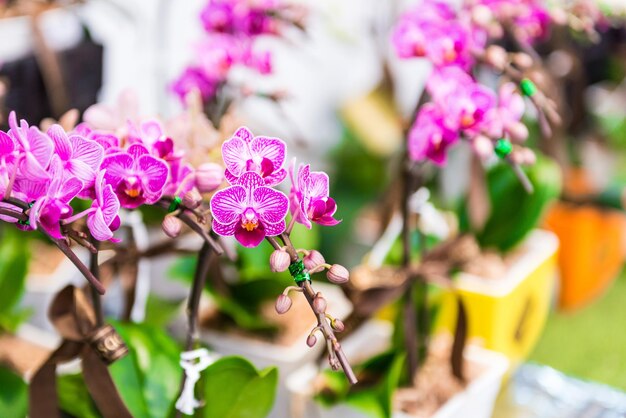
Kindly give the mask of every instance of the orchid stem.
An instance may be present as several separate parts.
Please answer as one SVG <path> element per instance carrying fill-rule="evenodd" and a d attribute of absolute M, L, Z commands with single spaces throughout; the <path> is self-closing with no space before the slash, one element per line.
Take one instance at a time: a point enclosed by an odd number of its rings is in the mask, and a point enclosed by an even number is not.
<path fill-rule="evenodd" d="M 188 327 L 187 338 L 185 346 L 186 351 L 192 350 L 197 342 L 198 338 L 198 313 L 201 295 L 204 288 L 209 269 L 211 252 L 213 248 L 206 240 L 199 253 L 192 287 L 187 304 Z M 179 390 L 179 396 L 182 394 L 186 379 L 186 374 L 183 374 Z M 178 418 L 182 416 L 181 411 L 177 411 L 176 416 Z"/>
<path fill-rule="evenodd" d="M 352 384 L 356 384 L 358 381 L 332 328 L 330 325 L 325 313 L 316 313 L 314 307 L 313 302 L 317 294 L 308 280 L 304 280 L 298 284 L 317 319 L 320 328 L 328 344 L 329 355 L 332 359 L 336 359 L 341 366 L 348 380 Z M 284 244 L 287 252 L 290 256 L 292 263 L 300 260 L 297 252 L 291 241 L 288 233 L 284 233 L 279 236 Z M 281 249 L 281 245 L 278 242 L 275 237 L 266 237 L 267 241 L 277 250 Z"/>
<path fill-rule="evenodd" d="M 104 324 L 104 318 L 102 304 L 101 299 L 101 295 L 92 288 L 91 293 L 92 302 L 94 310 L 96 317 L 96 326 L 99 327 Z M 100 270 L 98 262 L 98 252 L 100 244 L 96 239 L 91 239 L 91 244 L 95 247 L 96 251 L 95 253 L 90 253 L 90 270 L 91 274 L 95 277 L 99 277 L 99 272 Z"/>

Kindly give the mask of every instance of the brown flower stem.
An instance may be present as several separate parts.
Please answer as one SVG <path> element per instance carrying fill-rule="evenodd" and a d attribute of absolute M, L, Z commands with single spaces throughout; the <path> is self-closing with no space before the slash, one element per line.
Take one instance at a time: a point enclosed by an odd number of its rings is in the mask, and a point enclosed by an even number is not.
<path fill-rule="evenodd" d="M 204 228 L 188 216 L 186 213 L 183 212 L 178 215 L 178 218 L 182 221 L 201 237 L 212 249 L 217 255 L 223 255 L 223 250 L 219 244 L 204 230 Z"/>
<path fill-rule="evenodd" d="M 418 343 L 416 303 L 415 298 L 415 276 L 409 276 L 410 283 L 404 295 L 403 300 L 404 341 L 407 353 L 407 365 L 409 376 L 411 380 L 418 370 Z M 404 269 L 409 269 L 411 261 L 411 234 L 412 230 L 411 225 L 409 202 L 411 195 L 415 189 L 415 177 L 413 174 L 412 166 L 407 155 L 403 172 L 402 216 L 403 221 L 402 226 L 402 264 Z"/>
<path fill-rule="evenodd" d="M 325 312 L 315 313 L 313 302 L 317 294 L 308 280 L 298 283 L 298 284 L 317 319 L 318 326 L 327 341 L 329 354 L 331 358 L 336 359 L 341 366 L 348 380 L 352 384 L 356 384 L 358 380 L 355 375 L 331 326 L 326 316 Z M 290 256 L 292 263 L 299 261 L 299 256 L 295 248 L 292 243 L 288 234 L 284 233 L 279 236 L 284 244 L 287 252 Z M 275 237 L 266 237 L 267 241 L 277 250 L 282 249 Z M 331 366 L 335 367 L 331 362 Z"/>
<path fill-rule="evenodd" d="M 104 295 L 106 291 L 103 285 L 96 277 L 91 271 L 79 258 L 71 249 L 65 241 L 66 240 L 58 240 L 47 234 L 43 228 L 38 229 L 43 232 L 72 262 L 83 275 L 91 285 L 100 295 Z"/>
<path fill-rule="evenodd" d="M 193 209 L 184 205 L 181 203 L 179 208 L 183 211 L 188 211 L 192 213 L 199 219 L 205 219 L 206 217 L 207 216 L 196 209 Z M 170 203 L 174 201 L 173 197 L 169 196 L 164 196 L 160 199 L 168 203 Z"/>
<path fill-rule="evenodd" d="M 25 210 L 29 209 L 29 205 L 25 202 L 18 199 L 10 196 L 3 199 L 3 202 L 11 204 L 25 211 Z"/>
<path fill-rule="evenodd" d="M 53 237 L 46 232 L 40 224 L 38 229 L 52 241 L 70 260 L 78 269 L 92 286 L 99 294 L 105 294 L 105 289 L 101 282 L 93 274 L 70 248 L 67 242 L 63 239 L 59 240 Z M 6 208 L 0 207 L 0 214 L 11 217 L 19 221 L 26 222 L 29 218 L 26 213 Z M 16 206 L 29 208 L 29 205 L 16 199 L 12 198 L 10 203 Z"/>
<path fill-rule="evenodd" d="M 104 318 L 102 306 L 101 297 L 99 293 L 92 288 L 90 293 L 95 314 L 96 318 L 96 326 L 99 327 L 104 324 Z M 100 273 L 99 272 L 100 270 L 98 262 L 99 246 L 99 242 L 93 238 L 90 243 L 95 247 L 96 251 L 95 253 L 90 253 L 90 270 L 91 274 L 95 277 L 99 277 Z"/>
<path fill-rule="evenodd" d="M 18 220 L 18 221 L 22 221 L 24 222 L 28 220 L 28 216 L 24 213 L 20 211 L 15 211 L 15 210 L 2 207 L 0 207 L 0 214 L 3 215 L 11 217 Z"/>
<path fill-rule="evenodd" d="M 200 300 L 205 284 L 209 269 L 211 252 L 214 250 L 209 243 L 205 241 L 199 253 L 192 287 L 187 304 L 188 329 L 185 350 L 189 351 L 193 349 L 197 342 L 199 337 L 198 328 L 198 315 Z M 183 373 L 178 394 L 182 393 L 187 376 Z M 176 417 L 178 418 L 182 416 L 181 412 L 177 410 Z"/>
<path fill-rule="evenodd" d="M 182 205 L 181 208 L 185 210 L 183 210 L 176 216 L 191 229 L 199 235 L 212 249 L 217 255 L 223 255 L 223 250 L 219 244 L 212 238 L 204 228 L 190 217 L 186 212 L 188 209 Z M 156 203 L 163 208 L 168 210 L 171 201 L 166 198 L 163 198 Z"/>

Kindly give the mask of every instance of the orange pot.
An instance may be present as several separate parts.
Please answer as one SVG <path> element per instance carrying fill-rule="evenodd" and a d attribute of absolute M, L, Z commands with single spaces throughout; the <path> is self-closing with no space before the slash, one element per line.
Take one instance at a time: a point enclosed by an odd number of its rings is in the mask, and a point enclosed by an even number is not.
<path fill-rule="evenodd" d="M 602 294 L 617 276 L 621 269 L 625 256 L 624 245 L 626 226 L 626 217 L 623 213 L 616 210 L 602 209 L 587 205 L 577 206 L 559 201 L 550 210 L 546 219 L 546 226 L 558 236 L 560 241 L 559 263 L 561 278 L 559 305 L 561 309 L 569 310 L 583 306 Z"/>

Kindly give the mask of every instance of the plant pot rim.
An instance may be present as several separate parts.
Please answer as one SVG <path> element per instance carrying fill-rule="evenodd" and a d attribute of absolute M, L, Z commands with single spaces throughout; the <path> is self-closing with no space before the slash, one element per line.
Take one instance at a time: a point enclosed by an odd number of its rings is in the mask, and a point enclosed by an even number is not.
<path fill-rule="evenodd" d="M 553 233 L 549 231 L 540 229 L 534 229 L 519 247 L 523 250 L 521 254 L 507 270 L 504 276 L 500 278 L 488 280 L 476 275 L 463 272 L 459 273 L 455 281 L 455 287 L 459 289 L 475 293 L 485 294 L 490 296 L 501 297 L 510 293 L 527 277 L 534 271 L 548 258 L 554 255 L 557 251 L 559 247 L 559 241 L 557 236 Z"/>
<path fill-rule="evenodd" d="M 464 404 L 466 400 L 485 390 L 490 386 L 499 382 L 508 369 L 510 361 L 505 355 L 469 343 L 464 353 L 465 361 L 470 361 L 483 367 L 482 372 L 466 386 L 466 388 L 449 399 L 431 418 L 445 418 L 459 416 L 454 412 Z M 287 379 L 286 385 L 293 398 L 311 398 L 313 395 L 311 381 L 319 374 L 319 368 L 312 364 L 308 364 L 293 372 Z M 362 327 L 372 332 L 378 330 L 390 329 L 391 325 L 387 321 L 371 320 Z M 348 357 L 355 355 L 365 340 L 357 341 L 353 340 L 353 344 L 346 342 L 344 348 Z M 415 418 L 403 412 L 397 411 L 392 415 L 396 418 Z"/>

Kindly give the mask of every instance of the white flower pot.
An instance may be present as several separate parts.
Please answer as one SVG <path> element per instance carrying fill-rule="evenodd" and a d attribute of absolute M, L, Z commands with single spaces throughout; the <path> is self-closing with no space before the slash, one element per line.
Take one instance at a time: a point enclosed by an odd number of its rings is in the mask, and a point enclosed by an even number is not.
<path fill-rule="evenodd" d="M 465 359 L 483 368 L 483 372 L 468 385 L 464 391 L 457 394 L 448 401 L 434 414 L 431 418 L 491 418 L 496 398 L 500 389 L 502 378 L 508 367 L 509 362 L 507 358 L 500 354 L 474 346 L 468 346 L 465 352 Z M 287 380 L 287 386 L 290 396 L 290 418 L 369 418 L 368 414 L 347 405 L 339 405 L 329 408 L 324 407 L 313 400 L 313 387 L 312 382 L 318 373 L 318 369 L 311 364 L 293 373 Z M 359 331 L 345 341 L 344 346 L 348 358 L 354 358 L 365 350 L 369 351 L 368 356 L 372 354 L 372 343 L 381 338 L 376 335 L 390 334 L 390 324 L 377 321 L 370 321 Z M 401 412 L 394 412 L 393 418 L 412 418 L 411 416 Z M 378 352 L 384 351 L 380 348 Z"/>

